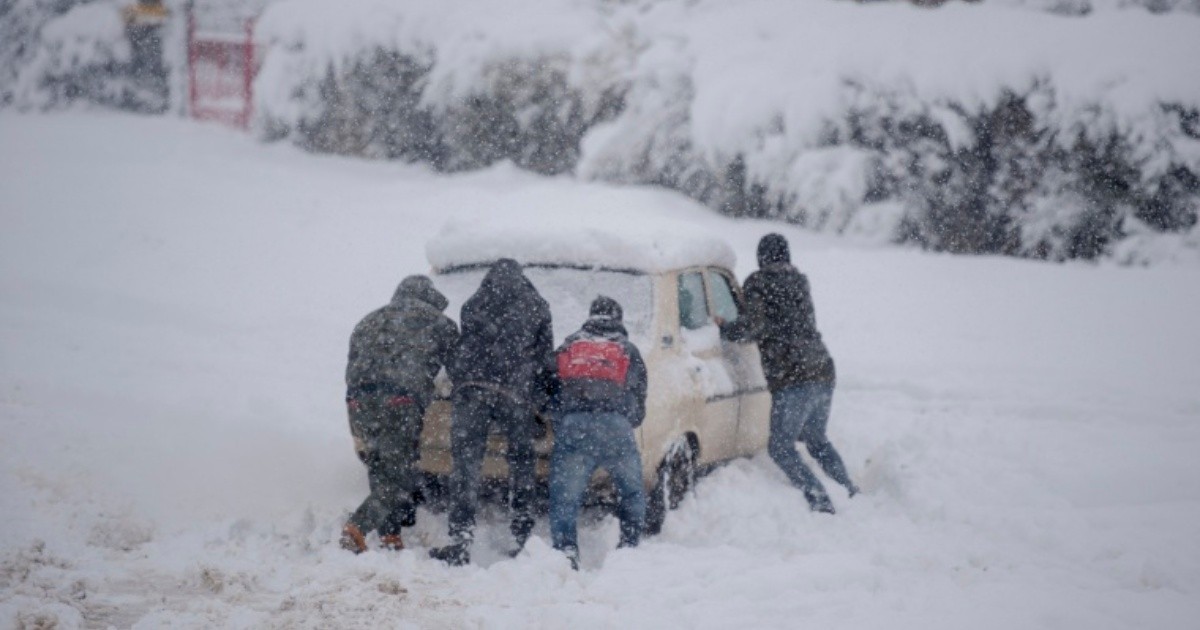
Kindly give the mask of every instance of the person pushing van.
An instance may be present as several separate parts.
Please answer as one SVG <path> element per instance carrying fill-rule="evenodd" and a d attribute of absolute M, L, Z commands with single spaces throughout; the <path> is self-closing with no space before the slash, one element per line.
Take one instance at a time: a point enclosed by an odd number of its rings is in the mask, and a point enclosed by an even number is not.
<path fill-rule="evenodd" d="M 567 555 L 573 568 L 578 569 L 577 519 L 590 479 L 597 468 L 607 468 L 618 494 L 618 515 L 620 522 L 620 547 L 631 547 L 639 544 L 646 507 L 640 458 L 633 431 L 644 420 L 648 373 L 639 351 L 628 339 L 622 320 L 622 309 L 617 301 L 600 295 L 591 304 L 588 318 L 579 331 L 568 337 L 556 352 L 556 385 L 550 406 L 554 420 L 554 444 L 551 456 L 549 490 L 552 545 Z"/>
<path fill-rule="evenodd" d="M 390 303 L 370 313 L 357 324 L 352 334 L 346 371 L 346 398 L 351 432 L 360 443 L 368 474 L 370 493 L 344 526 L 340 544 L 349 551 L 360 553 L 367 549 L 366 534 L 378 530 L 384 548 L 402 549 L 401 526 L 412 524 L 416 511 L 411 499 L 415 484 L 414 465 L 418 458 L 418 443 L 425 409 L 433 398 L 435 377 L 448 360 L 459 336 L 458 327 L 442 312 L 449 304 L 427 276 L 413 275 L 401 281 Z"/>
<path fill-rule="evenodd" d="M 455 567 L 469 563 L 484 459 L 490 434 L 494 428 L 505 433 L 512 534 L 515 540 L 514 554 L 523 547 L 532 529 L 536 479 L 534 441 L 538 429 L 534 414 L 543 397 L 545 374 L 550 371 L 553 354 L 552 322 L 549 306 L 513 259 L 501 258 L 492 265 L 477 291 L 464 303 L 461 312 L 462 335 L 446 370 L 454 384 L 451 423 L 451 446 L 453 461 L 450 482 L 449 544 L 429 550 L 429 555 Z"/>
<path fill-rule="evenodd" d="M 719 321 L 721 336 L 732 341 L 758 341 L 762 364 L 772 399 L 768 448 L 769 455 L 784 472 L 794 486 L 802 490 L 812 510 L 832 514 L 835 510 L 823 486 L 804 463 L 794 446 L 796 441 L 804 442 L 809 452 L 829 476 L 845 487 L 851 497 L 860 492 L 847 473 L 841 457 L 825 435 L 836 378 L 834 362 L 817 328 L 814 309 L 807 277 L 791 264 L 788 243 L 782 235 L 773 233 L 761 238 L 757 252 L 759 267 L 745 282 L 745 316 L 731 322 Z"/>

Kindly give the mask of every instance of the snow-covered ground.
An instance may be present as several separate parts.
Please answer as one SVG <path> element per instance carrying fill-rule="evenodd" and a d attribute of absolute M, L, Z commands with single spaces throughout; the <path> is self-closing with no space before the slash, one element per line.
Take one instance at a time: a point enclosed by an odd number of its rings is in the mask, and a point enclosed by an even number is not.
<path fill-rule="evenodd" d="M 173 120 L 75 114 L 52 117 L 0 116 L 0 626 L 57 627 L 436 627 L 1191 628 L 1200 615 L 1200 268 L 1179 266 L 1135 269 L 935 255 L 815 236 L 773 224 L 731 221 L 670 193 L 539 178 L 506 167 L 451 177 L 393 164 L 306 155 L 286 146 L 263 146 L 230 131 Z M 740 276 L 752 270 L 754 243 L 766 230 L 784 231 L 813 283 L 820 325 L 839 364 L 840 382 L 829 432 L 866 492 L 852 501 L 835 490 L 836 517 L 814 515 L 765 456 L 734 463 L 707 477 L 656 537 L 635 550 L 610 551 L 618 534 L 611 518 L 583 529 L 584 570 L 577 574 L 547 545 L 545 523 L 520 558 L 500 559 L 506 528 L 497 514 L 485 525 L 476 566 L 450 569 L 426 557 L 425 548 L 444 541 L 444 516 L 424 512 L 407 551 L 350 556 L 334 542 L 346 513 L 366 494 L 365 472 L 352 453 L 341 400 L 346 337 L 360 316 L 385 301 L 402 275 L 427 269 L 424 247 L 448 219 L 531 221 L 546 213 L 597 213 L 613 206 L 642 213 L 646 224 L 682 215 L 725 236 L 737 251 Z"/>

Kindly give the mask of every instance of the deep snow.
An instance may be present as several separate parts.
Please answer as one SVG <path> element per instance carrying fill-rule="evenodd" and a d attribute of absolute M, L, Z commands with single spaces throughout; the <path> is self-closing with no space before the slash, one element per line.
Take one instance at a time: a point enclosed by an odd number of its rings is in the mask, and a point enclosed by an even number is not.
<path fill-rule="evenodd" d="M 1186 265 L 1139 269 L 936 255 L 821 237 L 775 224 L 726 220 L 675 194 L 534 177 L 507 166 L 450 178 L 413 167 L 310 155 L 182 121 L 76 114 L 52 117 L 0 116 L 0 625 L 183 627 L 442 627 L 1187 628 L 1200 619 L 1200 390 L 1200 269 Z M 635 550 L 610 551 L 617 529 L 611 518 L 583 529 L 584 570 L 576 575 L 548 545 L 544 521 L 522 557 L 501 560 L 502 518 L 484 528 L 478 565 L 453 570 L 425 557 L 425 548 L 445 541 L 443 516 L 424 512 L 407 551 L 349 556 L 334 544 L 343 517 L 365 495 L 365 474 L 352 452 L 341 402 L 346 339 L 357 318 L 385 301 L 402 275 L 428 269 L 424 246 L 448 220 L 506 219 L 515 224 L 548 212 L 592 214 L 615 206 L 644 213 L 647 222 L 684 215 L 729 240 L 742 276 L 752 270 L 754 245 L 765 230 L 783 231 L 814 287 L 818 317 L 842 376 L 829 432 L 866 492 L 852 502 L 836 491 L 837 517 L 814 516 L 766 457 L 736 462 L 707 477 L 656 538 Z"/>

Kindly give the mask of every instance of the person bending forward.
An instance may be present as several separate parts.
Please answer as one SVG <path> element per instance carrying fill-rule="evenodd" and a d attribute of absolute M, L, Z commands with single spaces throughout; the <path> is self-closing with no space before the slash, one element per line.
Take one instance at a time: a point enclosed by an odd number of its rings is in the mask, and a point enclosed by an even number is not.
<path fill-rule="evenodd" d="M 597 468 L 607 469 L 618 494 L 618 515 L 620 522 L 620 547 L 636 546 L 640 539 L 646 507 L 641 463 L 633 432 L 644 420 L 647 385 L 646 368 L 638 350 L 628 339 L 622 320 L 622 309 L 614 299 L 599 295 L 592 303 L 589 317 L 580 330 L 568 337 L 556 353 L 557 388 L 551 404 L 554 418 L 554 443 L 551 459 L 550 484 L 550 522 L 553 546 L 567 554 L 573 568 L 578 569 L 577 519 L 591 478 Z"/>

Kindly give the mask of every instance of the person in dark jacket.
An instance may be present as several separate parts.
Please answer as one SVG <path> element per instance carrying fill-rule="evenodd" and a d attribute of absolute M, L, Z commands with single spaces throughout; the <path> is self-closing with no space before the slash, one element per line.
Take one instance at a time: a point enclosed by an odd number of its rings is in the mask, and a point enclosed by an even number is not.
<path fill-rule="evenodd" d="M 513 259 L 499 259 L 489 270 L 475 294 L 463 305 L 461 317 L 462 337 L 447 370 L 454 384 L 451 434 L 453 466 L 449 486 L 452 503 L 449 516 L 451 544 L 430 550 L 431 556 L 456 566 L 469 562 L 477 502 L 481 483 L 480 474 L 490 431 L 495 427 L 506 433 L 510 508 L 512 515 L 511 530 L 518 550 L 525 544 L 533 525 L 532 504 L 536 487 L 534 441 L 538 429 L 534 411 L 544 403 L 545 375 L 550 369 L 553 355 L 553 339 L 549 306 Z"/>
<path fill-rule="evenodd" d="M 633 431 L 644 419 L 647 388 L 646 367 L 638 350 L 628 339 L 619 302 L 600 295 L 591 304 L 589 317 L 580 330 L 568 337 L 556 352 L 556 386 L 551 405 L 554 421 L 554 445 L 551 457 L 550 486 L 550 522 L 553 546 L 567 554 L 573 568 L 578 568 L 577 518 L 591 477 L 598 467 L 607 469 L 618 494 L 618 515 L 620 522 L 620 547 L 636 546 L 640 539 L 646 507 L 640 458 Z"/>
<path fill-rule="evenodd" d="M 400 530 L 416 516 L 411 498 L 415 485 L 414 465 L 417 459 L 419 439 L 425 409 L 433 397 L 434 379 L 449 357 L 458 337 L 458 328 L 443 312 L 448 302 L 426 276 L 408 276 L 401 282 L 389 304 L 368 314 L 355 328 L 351 336 L 346 378 L 346 396 L 351 432 L 359 443 L 368 471 L 370 494 L 345 524 L 341 541 L 343 547 L 356 553 L 367 550 L 365 535 L 377 530 L 385 547 L 396 549 L 403 548 Z"/>
<path fill-rule="evenodd" d="M 772 399 L 768 452 L 792 483 L 802 491 L 814 511 L 833 513 L 834 508 L 823 486 L 804 463 L 794 447 L 797 440 L 804 442 L 810 454 L 828 475 L 846 488 L 852 498 L 859 490 L 848 475 L 841 458 L 825 435 L 836 378 L 834 363 L 817 328 L 808 279 L 791 264 L 788 244 L 782 235 L 772 233 L 763 237 L 758 246 L 759 270 L 751 274 L 744 284 L 745 316 L 733 322 L 720 322 L 722 336 L 731 341 L 758 341 L 764 371 Z"/>

